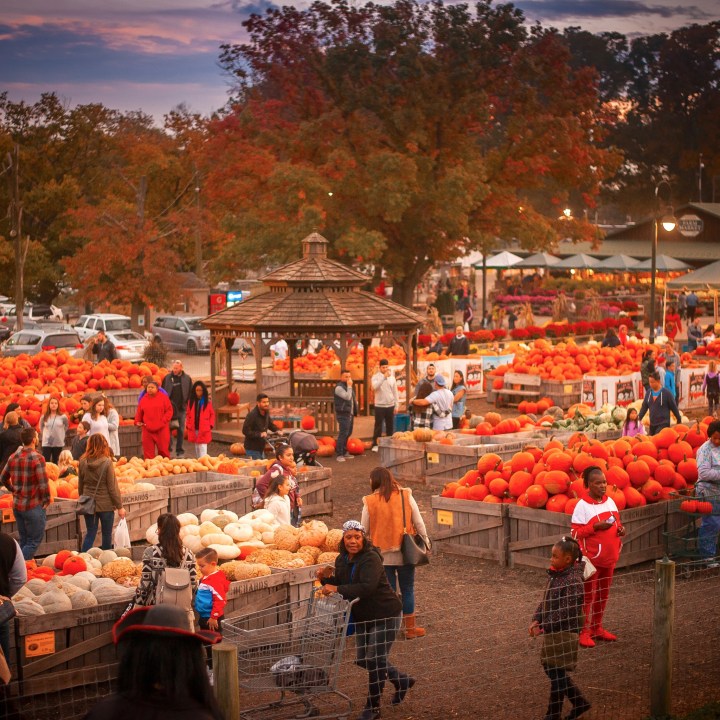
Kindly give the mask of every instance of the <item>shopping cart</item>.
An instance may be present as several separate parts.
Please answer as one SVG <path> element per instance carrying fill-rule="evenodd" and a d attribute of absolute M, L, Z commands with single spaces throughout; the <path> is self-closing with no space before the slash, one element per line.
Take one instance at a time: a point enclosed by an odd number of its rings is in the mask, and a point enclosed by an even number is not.
<path fill-rule="evenodd" d="M 240 688 L 256 693 L 280 693 L 280 697 L 241 711 L 241 718 L 251 719 L 266 718 L 346 718 L 351 708 L 350 698 L 337 689 L 340 665 L 343 655 L 352 602 L 345 601 L 340 595 L 325 596 L 313 595 L 310 599 L 286 604 L 223 622 L 223 640 L 237 646 Z M 335 694 L 337 698 L 330 714 L 323 714 L 312 700 L 323 694 Z M 299 713 L 283 714 L 298 704 L 302 706 Z"/>
<path fill-rule="evenodd" d="M 664 532 L 666 555 L 672 559 L 684 559 L 695 560 L 706 559 L 699 543 L 699 531 L 702 519 L 708 516 L 707 512 L 700 513 L 682 509 L 687 518 L 678 529 Z M 683 499 L 687 502 L 694 503 L 699 502 L 712 507 L 710 514 L 715 515 L 720 514 L 717 510 L 717 495 L 690 496 Z"/>

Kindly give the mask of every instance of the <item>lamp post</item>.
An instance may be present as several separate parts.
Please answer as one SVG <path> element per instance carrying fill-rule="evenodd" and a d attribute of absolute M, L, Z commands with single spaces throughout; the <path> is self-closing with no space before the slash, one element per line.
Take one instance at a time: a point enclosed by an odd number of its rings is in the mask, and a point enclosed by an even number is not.
<path fill-rule="evenodd" d="M 655 314 L 656 280 L 657 271 L 656 264 L 659 228 L 660 223 L 666 232 L 672 232 L 675 228 L 677 223 L 673 213 L 672 208 L 668 206 L 666 213 L 662 218 L 659 217 L 658 206 L 659 190 L 662 185 L 667 185 L 670 200 L 672 190 L 670 184 L 667 180 L 662 180 L 655 186 L 655 198 L 656 210 L 654 220 L 654 234 L 651 255 L 651 276 L 650 299 L 650 329 L 649 340 L 650 344 L 654 344 L 655 338 Z"/>

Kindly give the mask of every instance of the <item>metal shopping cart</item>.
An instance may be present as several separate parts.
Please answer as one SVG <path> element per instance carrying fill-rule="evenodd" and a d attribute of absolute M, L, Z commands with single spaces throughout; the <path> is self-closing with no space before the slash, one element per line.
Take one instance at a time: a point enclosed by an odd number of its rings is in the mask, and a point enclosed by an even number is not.
<path fill-rule="evenodd" d="M 351 708 L 350 698 L 337 689 L 340 664 L 342 659 L 352 603 L 337 595 L 325 597 L 313 595 L 310 599 L 286 604 L 226 621 L 223 625 L 224 640 L 237 646 L 240 687 L 248 691 L 267 695 L 268 699 L 265 703 L 241 711 L 241 718 L 257 720 L 261 718 L 346 718 Z M 329 714 L 325 714 L 312 702 L 324 694 L 333 694 L 338 697 Z M 294 708 L 298 711 L 288 714 Z"/>
<path fill-rule="evenodd" d="M 666 552 L 671 559 L 681 559 L 698 560 L 706 558 L 699 543 L 699 530 L 702 519 L 710 514 L 715 515 L 720 514 L 718 510 L 718 496 L 713 494 L 693 497 L 689 496 L 684 499 L 680 509 L 687 518 L 683 518 L 678 528 L 664 532 Z"/>

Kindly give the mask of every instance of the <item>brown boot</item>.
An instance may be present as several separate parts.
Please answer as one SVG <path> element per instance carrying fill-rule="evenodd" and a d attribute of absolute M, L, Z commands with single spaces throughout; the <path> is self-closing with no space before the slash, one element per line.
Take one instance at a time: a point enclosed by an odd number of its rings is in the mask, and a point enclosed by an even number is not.
<path fill-rule="evenodd" d="M 403 627 L 405 630 L 405 635 L 406 639 L 413 639 L 419 637 L 424 637 L 426 633 L 425 629 L 416 626 L 415 613 L 403 616 Z"/>

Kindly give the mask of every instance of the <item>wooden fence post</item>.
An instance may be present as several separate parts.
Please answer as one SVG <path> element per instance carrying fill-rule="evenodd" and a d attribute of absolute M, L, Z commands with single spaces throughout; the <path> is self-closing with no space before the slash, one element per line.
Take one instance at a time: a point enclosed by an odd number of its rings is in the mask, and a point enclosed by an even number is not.
<path fill-rule="evenodd" d="M 240 716 L 239 682 L 237 648 L 234 644 L 224 642 L 212 647 L 214 686 L 215 693 L 221 710 L 226 720 L 238 720 Z"/>
<path fill-rule="evenodd" d="M 672 688 L 672 645 L 674 618 L 675 588 L 675 563 L 666 557 L 655 562 L 655 583 L 650 690 L 650 713 L 653 720 L 670 717 Z"/>

